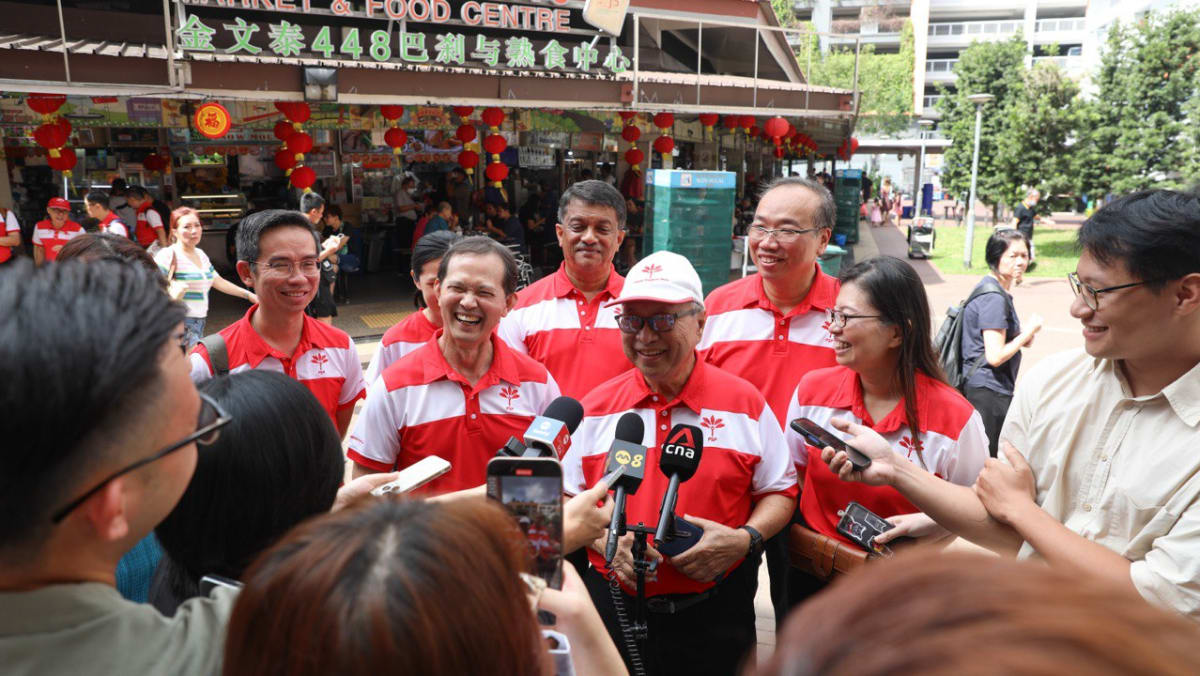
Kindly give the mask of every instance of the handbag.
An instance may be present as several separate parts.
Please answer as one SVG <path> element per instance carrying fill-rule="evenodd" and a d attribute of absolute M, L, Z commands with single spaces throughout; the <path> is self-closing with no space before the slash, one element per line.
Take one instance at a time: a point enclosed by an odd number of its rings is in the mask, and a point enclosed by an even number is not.
<path fill-rule="evenodd" d="M 791 565 L 822 580 L 828 580 L 836 573 L 849 573 L 863 566 L 870 557 L 867 552 L 834 538 L 823 535 L 801 524 L 792 524 L 789 530 L 788 545 L 789 557 Z"/>
<path fill-rule="evenodd" d="M 188 288 L 186 283 L 175 279 L 175 275 L 177 270 L 177 255 L 175 251 L 172 251 L 172 261 L 167 274 L 167 293 L 171 300 L 178 301 L 182 299 Z"/>

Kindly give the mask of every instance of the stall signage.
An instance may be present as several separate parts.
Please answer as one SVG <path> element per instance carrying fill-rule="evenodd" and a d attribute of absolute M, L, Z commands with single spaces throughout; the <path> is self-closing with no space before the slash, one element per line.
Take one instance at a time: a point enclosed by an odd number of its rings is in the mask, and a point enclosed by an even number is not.
<path fill-rule="evenodd" d="M 518 150 L 518 162 L 521 167 L 526 168 L 551 168 L 556 165 L 555 156 L 555 151 L 548 148 L 542 148 L 521 146 Z"/>
<path fill-rule="evenodd" d="M 539 49 L 525 34 L 503 38 L 455 32 L 431 34 L 403 29 L 408 25 L 426 23 L 564 34 L 570 29 L 568 9 L 532 5 L 469 1 L 461 4 L 456 13 L 447 0 L 367 0 L 364 10 L 353 10 L 351 3 L 334 0 L 328 9 L 334 16 L 404 20 L 397 30 L 324 25 L 313 34 L 313 26 L 302 26 L 281 18 L 280 22 L 248 21 L 239 16 L 232 19 L 204 18 L 190 12 L 176 29 L 176 43 L 184 52 L 291 58 L 314 58 L 397 63 L 439 67 L 481 67 L 595 74 L 617 74 L 630 70 L 632 62 L 615 43 L 603 51 L 584 35 L 580 41 L 552 38 Z M 256 0 L 250 3 L 231 0 L 185 0 L 185 4 L 252 8 L 308 14 L 311 2 L 263 1 L 264 7 Z"/>
<path fill-rule="evenodd" d="M 232 119 L 228 110 L 219 103 L 211 102 L 197 107 L 194 117 L 195 128 L 202 135 L 211 139 L 217 139 L 227 135 L 232 125 Z"/>

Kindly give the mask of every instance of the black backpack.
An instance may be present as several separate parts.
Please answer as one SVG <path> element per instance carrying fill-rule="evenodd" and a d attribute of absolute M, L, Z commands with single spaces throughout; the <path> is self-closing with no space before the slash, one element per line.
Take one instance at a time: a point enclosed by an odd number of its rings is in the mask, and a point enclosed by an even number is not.
<path fill-rule="evenodd" d="M 948 308 L 945 318 L 934 339 L 934 347 L 949 384 L 961 391 L 969 378 L 984 362 L 986 358 L 983 354 L 971 367 L 969 371 L 965 370 L 962 360 L 963 311 L 967 305 L 980 296 L 991 293 L 1004 293 L 1003 289 L 993 277 L 987 276 L 982 284 L 978 285 L 962 303 Z"/>

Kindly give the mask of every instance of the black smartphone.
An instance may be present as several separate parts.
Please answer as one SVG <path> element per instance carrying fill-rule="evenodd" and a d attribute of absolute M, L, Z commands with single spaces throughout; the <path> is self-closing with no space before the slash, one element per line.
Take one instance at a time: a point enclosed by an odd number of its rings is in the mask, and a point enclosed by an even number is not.
<path fill-rule="evenodd" d="M 486 483 L 487 495 L 501 504 L 516 520 L 528 543 L 534 572 L 554 589 L 561 589 L 562 582 L 563 484 L 562 466 L 556 458 L 496 457 L 488 462 Z"/>
<path fill-rule="evenodd" d="M 859 471 L 867 469 L 871 463 L 870 458 L 857 449 L 848 444 L 808 418 L 797 418 L 790 422 L 791 428 L 802 436 L 811 444 L 820 449 L 830 447 L 837 451 L 845 451 L 854 469 Z"/>
<path fill-rule="evenodd" d="M 851 501 L 844 509 L 839 511 L 840 520 L 836 527 L 837 531 L 856 543 L 866 551 L 882 556 L 890 557 L 893 553 L 886 545 L 875 542 L 875 537 L 881 533 L 896 527 L 892 524 L 855 501 Z"/>

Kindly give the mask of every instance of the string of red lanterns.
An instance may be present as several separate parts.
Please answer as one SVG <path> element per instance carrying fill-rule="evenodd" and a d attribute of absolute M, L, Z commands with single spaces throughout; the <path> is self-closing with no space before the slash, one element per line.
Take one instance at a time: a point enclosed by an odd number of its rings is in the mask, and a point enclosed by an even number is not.
<path fill-rule="evenodd" d="M 500 155 L 507 147 L 507 140 L 498 132 L 505 119 L 505 114 L 503 110 L 497 107 L 490 107 L 482 111 L 481 118 L 489 128 L 491 133 L 484 138 L 483 145 L 484 150 L 492 155 L 492 160 L 485 169 L 485 176 L 498 188 L 502 187 L 502 181 L 508 176 L 509 168 L 501 160 Z"/>
<path fill-rule="evenodd" d="M 660 134 L 655 140 L 653 144 L 654 150 L 662 154 L 664 167 L 666 164 L 667 158 L 673 151 L 675 143 L 673 138 L 669 134 L 674 125 L 674 115 L 668 112 L 657 113 L 653 118 L 653 123 L 659 130 Z"/>
<path fill-rule="evenodd" d="M 311 192 L 311 187 L 316 181 L 315 171 L 310 167 L 303 165 L 304 156 L 313 149 L 313 138 L 302 130 L 302 124 L 311 118 L 311 108 L 307 102 L 285 101 L 276 101 L 275 108 L 286 117 L 287 122 L 281 121 L 276 123 L 273 131 L 275 136 L 284 142 L 281 148 L 275 155 L 275 163 L 289 178 L 291 185 L 306 192 Z M 285 125 L 291 126 L 291 132 L 284 128 Z"/>
<path fill-rule="evenodd" d="M 33 139 L 39 146 L 47 150 L 49 166 L 69 177 L 77 162 L 77 158 L 74 149 L 67 147 L 72 129 L 70 122 L 55 113 L 66 103 L 67 97 L 61 94 L 32 93 L 26 97 L 26 104 L 33 110 L 42 116 L 43 123 L 34 130 Z"/>

